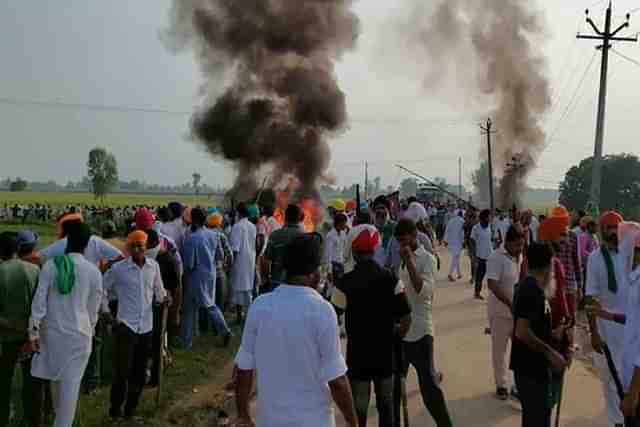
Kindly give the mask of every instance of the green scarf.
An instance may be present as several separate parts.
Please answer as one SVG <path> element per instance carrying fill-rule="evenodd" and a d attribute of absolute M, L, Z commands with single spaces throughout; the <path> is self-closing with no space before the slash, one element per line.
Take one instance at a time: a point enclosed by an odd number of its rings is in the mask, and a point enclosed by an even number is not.
<path fill-rule="evenodd" d="M 56 280 L 56 285 L 60 294 L 67 295 L 71 292 L 75 284 L 75 268 L 74 263 L 71 257 L 67 255 L 63 256 L 57 256 L 53 258 L 57 273 Z"/>
<path fill-rule="evenodd" d="M 604 244 L 603 246 L 602 244 L 601 249 L 607 271 L 608 279 L 608 287 L 611 292 L 615 294 L 618 290 L 618 284 L 617 284 L 613 260 L 609 251 Z"/>
<path fill-rule="evenodd" d="M 382 245 L 384 249 L 386 249 L 393 236 L 395 227 L 395 223 L 391 222 L 393 221 L 388 221 L 381 230 L 379 230 L 382 236 Z"/>

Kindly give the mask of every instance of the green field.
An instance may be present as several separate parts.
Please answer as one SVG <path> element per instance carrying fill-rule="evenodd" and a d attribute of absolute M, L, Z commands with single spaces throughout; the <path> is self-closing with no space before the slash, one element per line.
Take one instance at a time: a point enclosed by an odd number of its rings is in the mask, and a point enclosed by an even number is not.
<path fill-rule="evenodd" d="M 40 192 L 0 192 L 0 205 L 2 208 L 6 204 L 10 206 L 16 204 L 26 205 L 37 204 L 46 204 L 54 206 L 79 205 L 98 205 L 100 204 L 91 193 L 59 192 L 42 193 Z M 117 193 L 106 196 L 105 203 L 106 206 L 151 205 L 166 205 L 168 202 L 175 201 L 190 205 L 215 206 L 222 201 L 215 196 L 210 197 L 205 195 L 200 196 L 190 195 L 151 194 Z"/>
<path fill-rule="evenodd" d="M 23 225 L 21 224 L 14 224 L 0 223 L 0 232 L 11 231 L 15 232 L 26 229 L 32 230 L 38 234 L 40 239 L 38 245 L 38 249 L 41 249 L 45 247 L 56 240 L 56 228 L 53 223 L 49 224 L 38 224 L 28 223 Z"/>

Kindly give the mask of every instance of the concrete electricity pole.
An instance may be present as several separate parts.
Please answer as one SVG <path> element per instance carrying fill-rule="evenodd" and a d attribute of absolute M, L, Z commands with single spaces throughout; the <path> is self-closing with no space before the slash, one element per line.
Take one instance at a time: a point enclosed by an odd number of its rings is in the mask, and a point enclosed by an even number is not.
<path fill-rule="evenodd" d="M 592 171 L 592 179 L 589 203 L 591 209 L 598 211 L 600 207 L 602 161 L 607 88 L 607 81 L 609 50 L 612 46 L 610 41 L 623 42 L 637 42 L 637 37 L 615 37 L 623 29 L 629 27 L 630 14 L 626 15 L 627 21 L 618 27 L 615 31 L 611 32 L 612 9 L 612 5 L 610 0 L 606 13 L 604 31 L 600 31 L 589 15 L 589 9 L 586 10 L 587 21 L 596 33 L 595 35 L 586 35 L 578 34 L 576 38 L 583 39 L 600 40 L 604 43 L 596 48 L 602 50 L 602 58 L 598 108 L 593 166 Z"/>
<path fill-rule="evenodd" d="M 491 139 L 491 135 L 497 133 L 494 131 L 492 131 L 492 122 L 490 118 L 487 121 L 485 126 L 480 125 L 483 135 L 487 135 L 488 157 L 489 193 L 490 199 L 490 206 L 491 214 L 493 215 L 495 211 L 493 171 L 492 156 Z"/>
<path fill-rule="evenodd" d="M 368 181 L 368 163 L 369 162 L 365 161 L 365 187 L 364 194 L 365 200 L 368 200 L 368 195 L 369 197 L 368 190 L 369 186 Z"/>

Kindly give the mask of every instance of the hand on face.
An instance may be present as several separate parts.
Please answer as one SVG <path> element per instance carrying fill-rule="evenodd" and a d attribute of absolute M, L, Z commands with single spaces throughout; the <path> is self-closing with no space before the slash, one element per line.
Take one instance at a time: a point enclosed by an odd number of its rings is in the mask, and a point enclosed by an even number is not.
<path fill-rule="evenodd" d="M 400 248 L 400 254 L 401 258 L 405 261 L 409 260 L 413 255 L 413 252 L 409 244 L 402 244 Z"/>
<path fill-rule="evenodd" d="M 605 226 L 602 230 L 603 240 L 612 245 L 616 245 L 617 247 L 618 241 L 618 226 L 616 225 L 611 225 L 607 226 Z"/>

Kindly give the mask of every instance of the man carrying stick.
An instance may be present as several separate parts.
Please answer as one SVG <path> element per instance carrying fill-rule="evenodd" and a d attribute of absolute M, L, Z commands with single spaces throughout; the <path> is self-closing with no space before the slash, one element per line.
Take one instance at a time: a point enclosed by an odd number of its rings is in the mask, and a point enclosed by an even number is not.
<path fill-rule="evenodd" d="M 602 235 L 602 246 L 590 255 L 588 260 L 586 293 L 588 305 L 597 300 L 604 310 L 614 313 L 621 314 L 625 313 L 627 301 L 628 287 L 624 271 L 624 257 L 619 253 L 618 227 L 624 220 L 618 212 L 610 211 L 603 214 L 600 218 L 599 223 Z M 600 372 L 607 407 L 608 417 L 611 424 L 618 426 L 623 426 L 624 418 L 620 408 L 620 400 L 603 351 L 603 346 L 607 345 L 611 352 L 615 366 L 620 373 L 624 336 L 624 326 L 589 316 L 594 362 Z"/>

